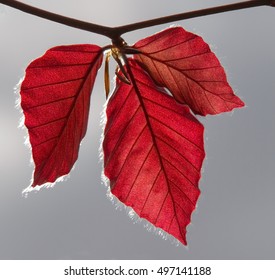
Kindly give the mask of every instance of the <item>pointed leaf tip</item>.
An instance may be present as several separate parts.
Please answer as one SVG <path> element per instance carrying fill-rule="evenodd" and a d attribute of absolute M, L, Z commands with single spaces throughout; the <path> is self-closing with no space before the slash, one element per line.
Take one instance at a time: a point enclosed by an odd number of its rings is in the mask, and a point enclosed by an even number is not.
<path fill-rule="evenodd" d="M 196 203 L 200 193 L 198 183 L 201 176 L 201 167 L 205 154 L 203 140 L 203 127 L 199 122 L 190 112 L 187 106 L 179 104 L 161 88 L 157 87 L 147 73 L 134 61 L 130 60 L 130 66 L 134 79 L 130 85 L 118 79 L 116 88 L 107 105 L 107 121 L 104 134 L 103 146 L 105 175 L 109 178 L 111 191 L 119 200 L 128 206 L 132 207 L 139 216 L 147 220 L 155 226 L 162 229 L 173 236 L 186 246 L 186 228 L 190 222 L 192 213 L 196 207 Z"/>
<path fill-rule="evenodd" d="M 69 173 L 78 157 L 79 146 L 81 141 L 85 135 L 87 127 L 91 92 L 97 72 L 102 62 L 102 49 L 94 45 L 73 45 L 71 46 L 61 46 L 50 49 L 41 57 L 35 60 L 27 67 L 25 77 L 22 83 L 20 91 L 21 97 L 21 105 L 25 118 L 25 124 L 28 130 L 33 159 L 35 164 L 32 186 L 41 185 L 54 182 L 60 177 Z"/>
<path fill-rule="evenodd" d="M 243 107 L 244 103 L 234 94 L 232 89 L 228 83 L 225 72 L 219 61 L 208 45 L 201 37 L 186 31 L 181 27 L 172 27 L 137 42 L 133 47 L 137 49 L 140 53 L 134 55 L 135 59 L 141 63 L 150 74 L 157 84 L 167 88 L 178 102 L 188 105 L 195 114 L 203 115 L 212 114 L 218 114 L 222 112 L 227 112 L 239 107 Z"/>

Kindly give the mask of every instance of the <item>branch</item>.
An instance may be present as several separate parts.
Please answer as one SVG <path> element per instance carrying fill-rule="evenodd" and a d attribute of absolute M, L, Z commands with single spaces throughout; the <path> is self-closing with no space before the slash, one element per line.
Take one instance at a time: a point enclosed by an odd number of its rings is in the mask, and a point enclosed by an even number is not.
<path fill-rule="evenodd" d="M 122 34 L 139 29 L 147 28 L 153 26 L 177 21 L 197 17 L 237 10 L 261 6 L 271 6 L 275 7 L 275 0 L 255 0 L 242 2 L 210 8 L 188 12 L 178 14 L 164 17 L 156 18 L 151 20 L 143 21 L 117 27 L 110 27 L 87 22 L 78 20 L 73 18 L 63 16 L 40 9 L 31 6 L 18 1 L 10 0 L 0 0 L 0 3 L 14 8 L 33 15 L 69 26 L 83 30 L 99 34 L 108 37 L 114 41 L 118 40 Z"/>
<path fill-rule="evenodd" d="M 139 29 L 145 28 L 153 26 L 172 22 L 182 20 L 214 14 L 243 9 L 261 6 L 275 6 L 275 0 L 272 1 L 268 0 L 254 0 L 242 2 L 226 5 L 210 8 L 203 9 L 179 14 L 163 17 L 150 20 L 117 27 L 120 30 L 121 34 Z"/>
<path fill-rule="evenodd" d="M 105 26 L 95 24 L 60 15 L 28 5 L 18 1 L 10 0 L 0 0 L 0 3 L 9 6 L 27 13 L 55 22 L 59 23 L 79 29 L 99 34 L 112 38 L 112 28 Z"/>

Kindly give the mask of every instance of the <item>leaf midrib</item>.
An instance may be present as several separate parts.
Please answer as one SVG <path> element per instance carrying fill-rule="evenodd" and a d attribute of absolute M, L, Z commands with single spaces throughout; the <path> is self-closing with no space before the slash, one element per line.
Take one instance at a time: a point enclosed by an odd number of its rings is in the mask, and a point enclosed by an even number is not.
<path fill-rule="evenodd" d="M 160 163 L 161 169 L 164 175 L 169 194 L 173 202 L 173 210 L 175 214 L 176 219 L 180 234 L 182 239 L 185 240 L 185 236 L 183 235 L 182 231 L 178 217 L 175 204 L 177 204 L 176 203 L 173 196 L 169 182 L 168 175 L 167 177 L 166 171 L 159 149 L 153 130 L 146 107 L 143 101 L 143 98 L 137 85 L 136 80 L 131 69 L 131 67 L 128 62 L 126 65 L 129 73 L 128 73 L 130 77 L 134 88 L 138 98 L 145 117 L 148 129 L 149 129 L 153 144 L 153 145 L 155 149 Z M 161 206 L 160 210 L 160 212 L 162 208 Z"/>
<path fill-rule="evenodd" d="M 102 48 L 98 53 L 97 55 L 92 62 L 87 70 L 87 74 L 83 77 L 83 80 L 79 86 L 79 88 L 75 96 L 75 100 L 73 101 L 70 109 L 67 115 L 68 116 L 59 135 L 57 142 L 49 153 L 47 158 L 43 160 L 43 162 L 39 167 L 40 170 L 35 179 L 35 181 L 39 181 L 42 172 L 45 166 L 55 152 L 67 127 L 69 121 L 76 106 L 76 104 L 78 100 L 81 95 L 82 90 L 86 82 L 92 71 L 94 66 L 98 61 L 103 52 Z M 80 136 L 82 135 L 83 131 L 81 131 Z M 83 130 L 83 126 L 82 125 L 81 130 Z"/>

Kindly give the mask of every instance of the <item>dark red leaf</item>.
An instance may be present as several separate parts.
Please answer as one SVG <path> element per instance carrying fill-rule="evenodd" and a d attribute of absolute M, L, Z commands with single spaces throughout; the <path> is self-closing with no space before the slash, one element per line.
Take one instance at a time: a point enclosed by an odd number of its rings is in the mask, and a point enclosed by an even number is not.
<path fill-rule="evenodd" d="M 227 81 L 225 73 L 223 68 L 215 55 L 201 37 L 186 31 L 180 27 L 173 27 L 151 36 L 137 42 L 133 47 L 142 53 L 134 55 L 135 59 L 143 64 L 151 76 L 159 85 L 168 88 L 178 102 L 188 105 L 194 113 L 202 115 L 213 114 L 230 111 L 235 108 L 244 106 L 244 104 L 233 92 Z"/>
<path fill-rule="evenodd" d="M 127 84 L 118 79 L 116 88 L 108 103 L 107 110 L 107 121 L 103 145 L 104 153 L 105 174 L 110 180 L 111 191 L 120 201 L 133 208 L 138 215 L 177 238 L 181 243 L 186 244 L 186 226 L 190 223 L 191 213 L 195 209 L 197 200 L 200 193 L 198 186 L 202 163 L 205 155 L 203 144 L 203 127 L 190 112 L 187 106 L 179 104 L 162 89 L 156 86 L 153 81 L 141 67 L 130 59 L 132 85 Z"/>
<path fill-rule="evenodd" d="M 21 104 L 25 118 L 25 124 L 28 129 L 29 135 L 35 167 L 34 176 L 32 186 L 41 185 L 47 182 L 54 182 L 59 177 L 68 174 L 76 160 L 78 156 L 79 146 L 81 141 L 86 133 L 91 93 L 97 72 L 102 62 L 102 49 L 94 45 L 73 45 L 71 46 L 61 46 L 50 49 L 41 57 L 32 62 L 27 68 L 25 78 L 21 86 L 20 92 L 21 96 Z"/>

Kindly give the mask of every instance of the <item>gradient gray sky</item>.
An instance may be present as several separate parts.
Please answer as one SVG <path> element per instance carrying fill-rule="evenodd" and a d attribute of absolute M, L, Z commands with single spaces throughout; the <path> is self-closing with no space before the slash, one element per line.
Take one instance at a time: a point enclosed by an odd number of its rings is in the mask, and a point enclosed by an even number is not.
<path fill-rule="evenodd" d="M 0 259 L 275 259 L 275 202 L 275 109 L 275 29 L 275 9 L 263 7 L 177 22 L 186 29 L 202 36 L 224 65 L 230 82 L 237 95 L 243 99 L 248 107 L 226 114 L 200 119 L 206 127 L 205 144 L 207 156 L 203 168 L 203 177 L 200 183 L 201 195 L 187 235 L 188 247 L 177 246 L 144 229 L 143 222 L 134 224 L 125 211 L 116 210 L 106 195 L 106 189 L 101 182 L 101 165 L 98 151 L 102 130 L 100 126 L 100 114 L 104 104 L 103 71 L 99 72 L 92 96 L 88 132 L 82 144 L 78 161 L 69 179 L 56 185 L 53 189 L 43 189 L 24 198 L 21 193 L 30 183 L 33 167 L 30 163 L 30 152 L 24 144 L 25 131 L 17 128 L 21 114 L 15 108 L 16 96 L 13 90 L 30 61 L 40 56 L 49 48 L 57 45 L 91 43 L 103 46 L 110 43 L 107 38 L 47 21 L 0 5 L 0 31 L 1 41 L 0 64 L 0 95 L 0 130 Z M 54 12 L 100 24 L 115 26 L 166 15 L 233 2 L 229 1 L 183 1 L 148 0 L 130 1 L 121 0 L 111 1 L 38 0 L 25 2 Z M 129 44 L 169 26 L 168 24 L 125 34 L 124 38 Z"/>

